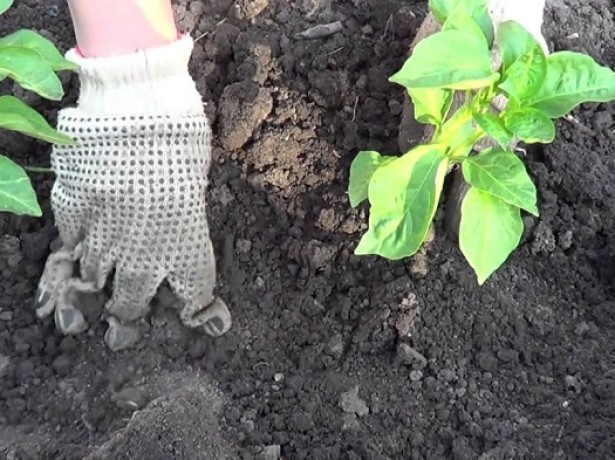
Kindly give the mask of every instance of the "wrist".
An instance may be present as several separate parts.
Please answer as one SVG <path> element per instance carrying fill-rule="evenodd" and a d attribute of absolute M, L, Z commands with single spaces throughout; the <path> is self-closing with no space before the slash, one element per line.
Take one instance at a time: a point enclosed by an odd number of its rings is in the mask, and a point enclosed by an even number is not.
<path fill-rule="evenodd" d="M 102 2 L 95 0 L 68 0 L 79 52 L 86 57 L 102 57 L 132 53 L 138 50 L 159 47 L 174 41 L 179 37 L 170 0 L 106 0 Z"/>
<path fill-rule="evenodd" d="M 132 53 L 106 57 L 82 57 L 74 48 L 65 55 L 68 60 L 77 64 L 80 83 L 80 91 L 77 109 L 81 113 L 93 116 L 110 117 L 140 115 L 146 116 L 169 115 L 177 116 L 201 114 L 203 110 L 201 97 L 188 70 L 188 64 L 193 48 L 193 40 L 188 34 L 171 43 L 158 47 L 143 49 Z"/>

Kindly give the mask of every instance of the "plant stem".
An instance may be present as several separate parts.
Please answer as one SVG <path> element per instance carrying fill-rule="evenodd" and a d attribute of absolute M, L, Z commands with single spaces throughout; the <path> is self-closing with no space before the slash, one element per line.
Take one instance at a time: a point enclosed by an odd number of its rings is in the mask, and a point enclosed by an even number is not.
<path fill-rule="evenodd" d="M 431 143 L 443 145 L 447 146 L 447 154 L 451 159 L 460 157 L 464 157 L 468 155 L 474 145 L 483 135 L 482 130 L 474 125 L 472 109 L 469 105 L 464 104 L 442 127 L 432 138 Z"/>
<path fill-rule="evenodd" d="M 29 166 L 25 166 L 24 169 L 31 172 L 36 173 L 49 173 L 53 174 L 54 172 L 52 168 L 37 167 Z"/>

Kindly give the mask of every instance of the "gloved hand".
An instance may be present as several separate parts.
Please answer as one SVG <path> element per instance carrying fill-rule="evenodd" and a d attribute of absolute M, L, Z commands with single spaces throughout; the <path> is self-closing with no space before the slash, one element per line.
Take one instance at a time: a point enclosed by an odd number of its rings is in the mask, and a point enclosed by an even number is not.
<path fill-rule="evenodd" d="M 71 302 L 72 291 L 93 292 L 103 289 L 110 272 L 115 271 L 112 296 L 105 306 L 109 326 L 104 341 L 113 350 L 124 348 L 133 341 L 135 329 L 130 323 L 148 314 L 150 301 L 165 278 L 183 303 L 180 313 L 181 322 L 190 327 L 202 327 L 207 334 L 219 337 L 231 327 L 231 315 L 225 303 L 213 295 L 216 279 L 215 260 L 208 228 L 206 198 L 211 157 L 211 130 L 197 89 L 188 72 L 188 61 L 194 44 L 188 35 L 168 45 L 118 57 L 82 58 L 75 49 L 68 52 L 67 58 L 80 66 L 80 96 L 77 107 L 63 109 L 58 115 L 58 129 L 78 140 L 76 146 L 54 146 L 51 160 L 57 179 L 52 190 L 51 203 L 63 245 L 60 250 L 49 256 L 36 295 L 37 315 L 42 318 L 54 313 L 57 327 L 65 334 L 78 334 L 88 328 L 83 315 Z M 74 266 L 77 260 L 80 264 L 80 275 L 75 275 Z"/>

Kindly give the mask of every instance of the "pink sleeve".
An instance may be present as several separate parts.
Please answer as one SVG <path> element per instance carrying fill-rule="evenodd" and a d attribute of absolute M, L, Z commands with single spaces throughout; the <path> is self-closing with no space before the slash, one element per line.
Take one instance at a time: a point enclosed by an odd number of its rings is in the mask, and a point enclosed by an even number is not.
<path fill-rule="evenodd" d="M 77 43 L 77 48 L 84 57 L 104 57 L 131 53 L 139 49 L 147 49 L 161 46 L 177 40 L 179 36 L 170 0 L 68 0 L 70 11 L 74 26 Z"/>

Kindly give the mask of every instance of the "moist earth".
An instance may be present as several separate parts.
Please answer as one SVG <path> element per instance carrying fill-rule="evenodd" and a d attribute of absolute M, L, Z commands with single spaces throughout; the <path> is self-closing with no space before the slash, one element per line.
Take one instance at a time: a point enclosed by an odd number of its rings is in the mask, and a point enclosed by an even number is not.
<path fill-rule="evenodd" d="M 48 200 L 53 176 L 37 174 L 32 177 L 45 214 L 40 219 L 0 215 L 0 455 L 8 459 L 225 458 L 258 459 L 516 459 L 520 458 L 615 459 L 615 237 L 615 104 L 586 104 L 558 123 L 558 140 L 543 149 L 528 149 L 525 161 L 539 189 L 540 219 L 527 219 L 523 244 L 482 288 L 454 242 L 446 235 L 439 212 L 432 241 L 415 258 L 397 262 L 353 255 L 353 250 L 366 226 L 367 208 L 351 210 L 346 193 L 349 164 L 360 149 L 397 152 L 397 130 L 403 99 L 401 90 L 386 79 L 399 68 L 414 34 L 426 12 L 426 1 L 376 0 L 182 0 L 174 4 L 181 27 L 197 40 L 190 68 L 205 101 L 216 134 L 209 200 L 213 237 L 219 265 L 219 293 L 232 308 L 235 326 L 218 340 L 181 326 L 168 304 L 176 301 L 164 288 L 155 299 L 147 336 L 134 349 L 113 354 L 102 345 L 105 324 L 94 315 L 89 332 L 75 337 L 61 337 L 51 319 L 37 320 L 32 305 L 38 277 L 57 236 Z M 615 67 L 615 25 L 612 3 L 606 0 L 550 0 L 543 29 L 552 49 L 583 51 L 609 67 Z M 38 30 L 66 51 L 75 41 L 64 1 L 19 0 L 0 20 L 1 35 L 22 27 Z M 49 161 L 49 146 L 12 133 L 0 132 L 0 148 L 24 165 L 45 166 Z M 21 91 L 5 80 L 2 89 L 24 98 L 53 122 L 58 105 Z M 296 35 L 312 26 L 341 20 L 342 32 L 309 40 Z M 65 74 L 66 106 L 76 102 L 76 77 Z M 98 312 L 106 294 L 81 301 Z"/>

